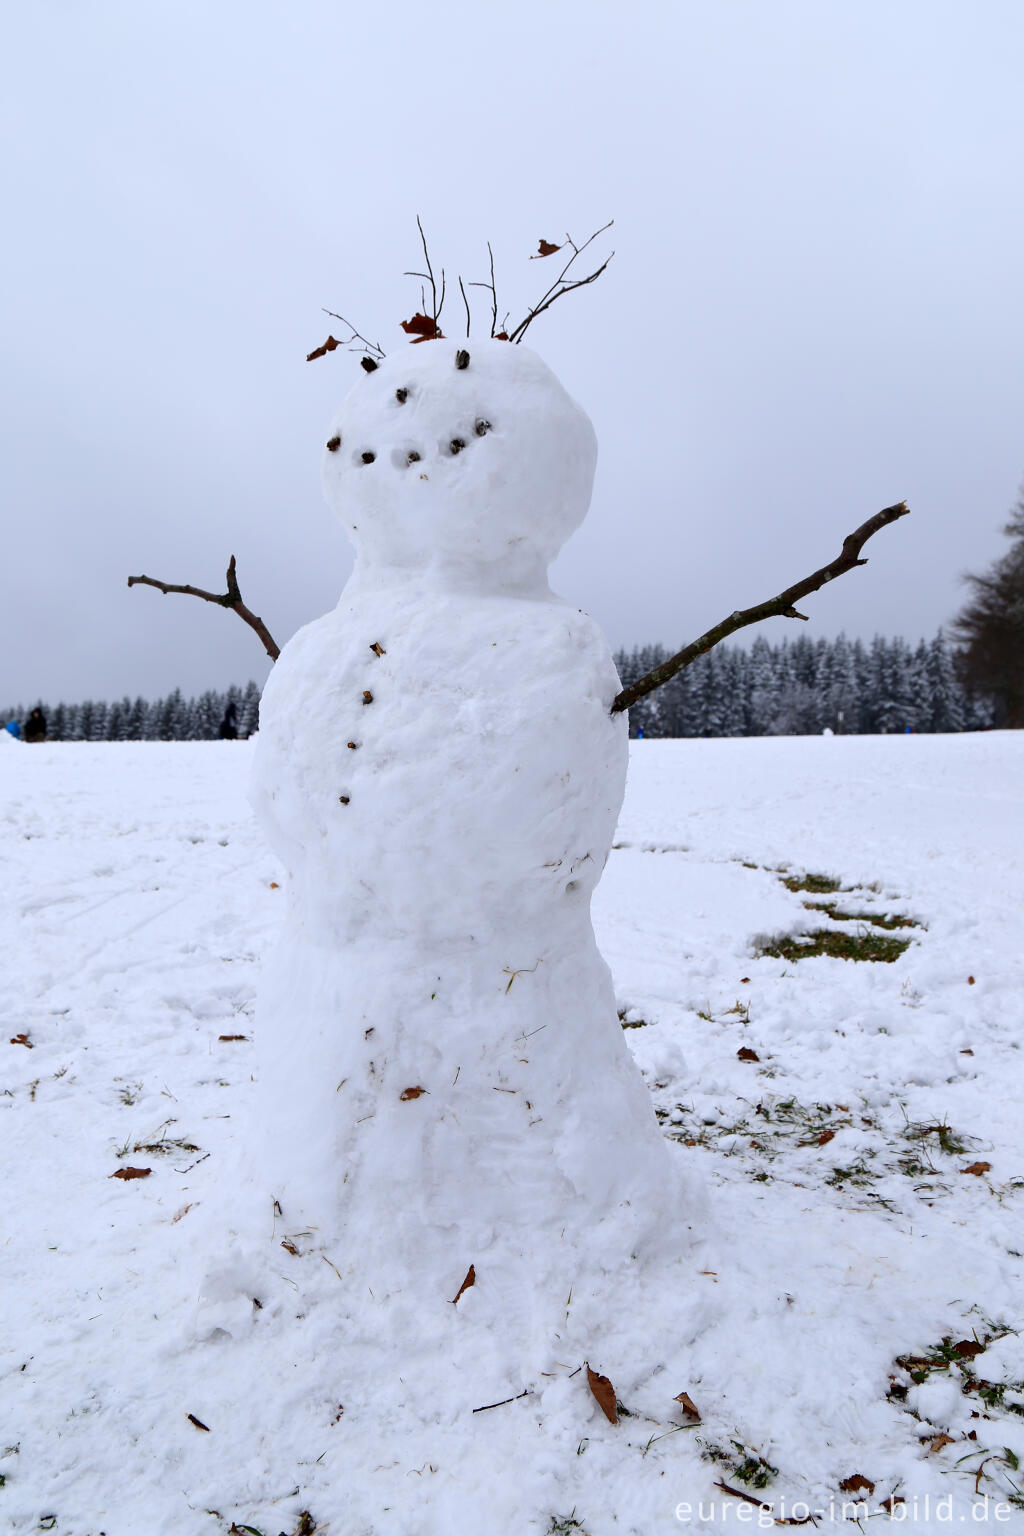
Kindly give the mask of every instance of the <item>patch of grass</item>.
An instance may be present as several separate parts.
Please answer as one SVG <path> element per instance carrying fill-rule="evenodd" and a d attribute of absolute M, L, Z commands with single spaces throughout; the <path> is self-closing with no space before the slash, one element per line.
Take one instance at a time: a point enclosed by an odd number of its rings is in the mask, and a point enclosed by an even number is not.
<path fill-rule="evenodd" d="M 544 1536 L 570 1536 L 574 1532 L 583 1532 L 585 1527 L 575 1518 L 575 1508 L 569 1516 L 552 1515 L 550 1524 Z"/>
<path fill-rule="evenodd" d="M 700 1441 L 702 1458 L 724 1468 L 730 1479 L 759 1490 L 765 1489 L 778 1474 L 778 1469 L 760 1455 L 750 1450 L 741 1442 L 733 1440 L 729 1442 L 733 1449 L 727 1450 L 716 1443 Z"/>
<path fill-rule="evenodd" d="M 976 1142 L 955 1132 L 947 1122 L 911 1122 L 907 1117 L 904 1109 L 905 1125 L 902 1133 L 905 1139 L 931 1146 L 936 1146 L 944 1153 L 950 1156 L 961 1157 L 967 1154 L 971 1146 L 977 1146 Z M 936 1172 L 932 1166 L 925 1171 Z M 928 1139 L 935 1137 L 934 1142 Z"/>
<path fill-rule="evenodd" d="M 921 929 L 923 925 L 908 915 L 887 913 L 880 914 L 866 911 L 857 912 L 842 910 L 835 901 L 817 902 L 806 901 L 801 904 L 808 910 L 822 913 L 837 922 L 850 922 L 854 921 L 867 923 L 874 927 L 889 931 L 908 928 Z"/>
<path fill-rule="evenodd" d="M 122 1104 L 126 1106 L 131 1106 L 135 1104 L 142 1093 L 144 1085 L 140 1082 L 125 1084 L 118 1090 L 118 1096 Z"/>
<path fill-rule="evenodd" d="M 841 930 L 815 930 L 811 933 L 783 935 L 763 939 L 755 943 L 755 957 L 777 958 L 792 962 L 823 955 L 846 960 L 892 963 L 909 947 L 910 941 L 865 931 L 854 935 Z"/>
<path fill-rule="evenodd" d="M 807 873 L 803 875 L 782 876 L 782 884 L 793 893 L 803 891 L 814 894 L 828 894 L 837 892 L 841 890 L 841 882 L 836 878 L 822 874 Z"/>
<path fill-rule="evenodd" d="M 825 1180 L 826 1184 L 837 1189 L 848 1185 L 861 1188 L 867 1187 L 880 1176 L 868 1166 L 864 1158 L 859 1158 L 847 1166 L 835 1166 Z"/>
<path fill-rule="evenodd" d="M 618 1016 L 622 1029 L 634 1029 L 648 1026 L 649 1021 L 638 1017 L 629 1017 L 636 1011 L 631 1009 L 618 1009 Z"/>

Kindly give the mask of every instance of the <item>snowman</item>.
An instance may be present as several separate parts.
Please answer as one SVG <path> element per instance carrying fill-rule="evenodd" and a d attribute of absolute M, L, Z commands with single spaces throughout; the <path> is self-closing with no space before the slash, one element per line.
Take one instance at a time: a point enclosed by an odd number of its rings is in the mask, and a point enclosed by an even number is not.
<path fill-rule="evenodd" d="M 257 1013 L 258 1102 L 248 1147 L 262 1239 L 292 1286 L 333 1284 L 327 1303 L 354 1329 L 462 1362 L 482 1393 L 514 1386 L 571 1347 L 586 1352 L 609 1297 L 660 1251 L 685 1244 L 691 1212 L 620 1027 L 610 974 L 597 949 L 588 909 L 608 854 L 623 795 L 627 760 L 627 718 L 609 711 L 620 684 L 606 642 L 591 618 L 550 591 L 547 566 L 587 512 L 597 456 L 594 428 L 542 360 L 525 347 L 491 339 L 460 345 L 439 338 L 390 357 L 355 383 L 331 427 L 324 456 L 324 490 L 357 551 L 354 569 L 335 611 L 303 628 L 284 649 L 263 694 L 252 794 L 256 812 L 289 877 L 285 929 L 266 967 Z"/>

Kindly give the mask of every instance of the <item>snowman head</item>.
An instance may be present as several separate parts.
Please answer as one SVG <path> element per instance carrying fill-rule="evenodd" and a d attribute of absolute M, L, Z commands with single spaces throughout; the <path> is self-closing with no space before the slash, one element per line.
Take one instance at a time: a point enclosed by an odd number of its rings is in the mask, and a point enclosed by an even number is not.
<path fill-rule="evenodd" d="M 488 339 L 462 343 L 439 339 L 405 348 L 355 383 L 332 424 L 324 462 L 324 489 L 366 567 L 398 574 L 431 570 L 455 572 L 471 583 L 476 579 L 520 585 L 540 575 L 587 513 L 596 462 L 596 439 L 590 420 L 565 391 L 543 360 L 523 346 Z"/>

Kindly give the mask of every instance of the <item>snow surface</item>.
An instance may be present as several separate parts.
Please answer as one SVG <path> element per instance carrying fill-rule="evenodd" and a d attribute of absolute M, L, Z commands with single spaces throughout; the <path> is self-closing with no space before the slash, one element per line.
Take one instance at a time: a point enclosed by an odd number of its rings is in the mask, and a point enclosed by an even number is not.
<path fill-rule="evenodd" d="M 965 1392 L 951 1369 L 914 1384 L 895 1357 L 1024 1325 L 1021 904 L 1024 740 L 1019 735 L 641 742 L 632 744 L 629 788 L 593 917 L 627 1027 L 622 1036 L 643 1071 L 675 1164 L 711 1194 L 707 1238 L 685 1267 L 690 1338 L 678 1335 L 679 1299 L 627 1281 L 589 1356 L 632 1416 L 605 1421 L 575 1353 L 514 1384 L 526 1397 L 475 1415 L 485 1400 L 458 1400 L 429 1339 L 408 1368 L 437 1380 L 436 1413 L 381 1413 L 378 1377 L 391 1341 L 370 1331 L 335 1350 L 326 1314 L 342 1282 L 320 1255 L 279 1252 L 280 1287 L 309 1301 L 249 1308 L 247 1333 L 200 1343 L 190 1287 L 200 1255 L 255 1101 L 251 1013 L 262 959 L 280 926 L 285 872 L 259 836 L 245 801 L 251 744 L 38 745 L 3 757 L 0 839 L 7 891 L 0 1117 L 4 1198 L 0 1528 L 94 1536 L 293 1531 L 303 1509 L 335 1536 L 650 1532 L 736 1523 L 741 1505 L 714 1485 L 737 1486 L 745 1455 L 779 1470 L 756 1496 L 788 1514 L 799 1499 L 840 1522 L 843 1480 L 857 1473 L 875 1483 L 869 1512 L 897 1489 L 914 1530 L 943 1530 L 974 1512 L 1021 1527 L 1009 1452 L 1022 1457 L 1023 1340 L 1007 1333 L 971 1363 L 979 1378 L 1008 1386 L 1002 1406 Z M 755 958 L 754 936 L 822 925 L 781 882 L 780 869 L 839 877 L 844 909 L 908 914 L 923 924 L 895 964 Z M 688 1428 L 675 1396 L 686 1390 L 704 1421 Z M 110 1177 L 128 1166 L 152 1170 L 135 1182 Z M 937 1125 L 963 1150 L 943 1151 Z M 908 1396 L 887 1398 L 892 1375 Z"/>

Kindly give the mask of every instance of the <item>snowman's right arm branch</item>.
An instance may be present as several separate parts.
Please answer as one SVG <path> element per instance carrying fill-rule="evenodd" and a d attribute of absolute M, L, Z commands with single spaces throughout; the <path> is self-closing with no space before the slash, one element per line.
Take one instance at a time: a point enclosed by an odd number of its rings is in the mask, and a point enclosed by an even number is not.
<path fill-rule="evenodd" d="M 187 584 L 171 584 L 143 575 L 129 577 L 127 583 L 129 587 L 139 584 L 152 586 L 164 593 L 176 593 L 195 596 L 203 600 L 234 610 L 258 635 L 268 656 L 275 662 L 281 651 L 262 619 L 253 613 L 242 601 L 236 574 L 236 560 L 232 554 L 226 574 L 226 591 L 222 594 L 215 594 Z"/>
<path fill-rule="evenodd" d="M 860 555 L 861 548 L 875 532 L 909 513 L 910 509 L 904 501 L 878 512 L 845 538 L 840 556 L 775 597 L 746 610 L 738 610 L 666 661 L 622 690 L 613 701 L 611 713 L 623 712 L 638 700 L 666 683 L 680 671 L 739 629 L 774 616 L 807 619 L 795 609 L 795 603 L 847 571 L 867 563 Z"/>

